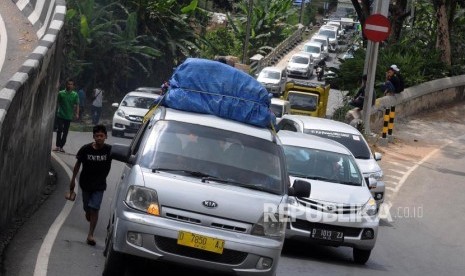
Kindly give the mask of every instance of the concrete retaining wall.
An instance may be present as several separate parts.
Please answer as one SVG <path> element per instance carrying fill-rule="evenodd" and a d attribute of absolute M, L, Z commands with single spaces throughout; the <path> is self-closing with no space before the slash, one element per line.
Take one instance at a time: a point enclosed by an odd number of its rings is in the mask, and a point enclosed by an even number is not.
<path fill-rule="evenodd" d="M 383 125 L 385 109 L 395 105 L 396 118 L 404 118 L 414 114 L 430 110 L 433 110 L 445 104 L 465 100 L 465 75 L 435 80 L 421 84 L 417 86 L 408 88 L 401 93 L 394 96 L 386 96 L 377 100 L 376 106 L 372 111 L 370 124 L 373 132 L 381 133 Z"/>
<path fill-rule="evenodd" d="M 1 0 L 5 1 L 13 1 L 22 12 L 38 30 L 37 35 L 39 39 L 38 45 L 19 69 L 0 91 L 0 232 L 2 236 L 13 218 L 23 216 L 26 210 L 36 203 L 43 191 L 49 177 L 54 117 L 56 106 L 56 97 L 62 58 L 62 40 L 61 29 L 64 23 L 66 8 L 65 0 Z"/>

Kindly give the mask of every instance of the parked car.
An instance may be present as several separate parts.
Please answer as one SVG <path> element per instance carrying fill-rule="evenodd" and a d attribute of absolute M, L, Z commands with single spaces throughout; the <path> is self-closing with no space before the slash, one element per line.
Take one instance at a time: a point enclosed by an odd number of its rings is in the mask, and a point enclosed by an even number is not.
<path fill-rule="evenodd" d="M 290 114 L 290 111 L 291 107 L 290 102 L 282 99 L 276 98 L 272 98 L 271 101 L 271 105 L 270 107 L 272 111 L 275 115 L 277 120 L 277 122 L 279 122 L 282 116 L 286 114 Z"/>
<path fill-rule="evenodd" d="M 319 42 L 306 42 L 303 46 L 301 51 L 307 53 L 311 55 L 313 59 L 313 65 L 316 66 L 323 58 L 324 60 L 324 53 L 323 55 L 324 50 L 324 46 Z"/>
<path fill-rule="evenodd" d="M 111 210 L 104 253 L 106 259 L 103 276 L 125 275 L 125 255 L 198 267 L 221 273 L 240 275 L 275 275 L 285 238 L 285 221 L 275 217 L 275 212 L 265 207 L 273 206 L 279 211 L 288 200 L 288 196 L 309 196 L 310 184 L 299 180 L 291 188 L 286 168 L 285 157 L 276 135 L 271 129 L 258 127 L 211 115 L 183 111 L 160 106 L 155 111 L 152 117 L 144 123 L 130 145 L 113 144 L 111 157 L 124 163 L 122 175 L 111 204 Z"/>
<path fill-rule="evenodd" d="M 313 59 L 311 55 L 310 54 L 301 52 L 302 53 L 297 53 L 291 56 L 291 57 L 288 62 L 286 69 L 286 75 L 289 76 L 293 76 L 304 77 L 309 79 L 313 74 Z"/>
<path fill-rule="evenodd" d="M 377 181 L 369 186 L 370 191 L 377 204 L 378 208 L 384 202 L 385 190 L 385 184 L 383 180 L 384 173 L 378 163 L 382 159 L 382 154 L 377 152 L 373 154 L 363 135 L 355 128 L 348 124 L 341 122 L 329 119 L 298 115 L 284 115 L 278 124 L 277 131 L 286 130 L 306 133 L 330 139 L 338 142 L 348 148 L 355 157 L 358 165 L 367 183 L 370 176 Z"/>
<path fill-rule="evenodd" d="M 152 93 L 142 92 L 137 92 L 133 91 L 126 94 L 120 103 L 113 103 L 112 106 L 117 108 L 114 114 L 112 124 L 112 136 L 118 137 L 119 136 L 123 137 L 127 134 L 132 134 L 136 133 L 139 129 L 142 123 L 144 116 L 152 105 L 160 96 L 160 95 Z"/>
<path fill-rule="evenodd" d="M 286 77 L 285 70 L 277 67 L 264 67 L 257 76 L 257 80 L 266 88 L 268 92 L 273 94 L 274 96 L 279 97 L 283 92 L 286 81 Z"/>
<path fill-rule="evenodd" d="M 160 88 L 156 87 L 139 87 L 134 90 L 137 92 L 143 92 L 156 94 L 161 95 L 162 91 L 161 86 Z"/>
<path fill-rule="evenodd" d="M 311 135 L 281 130 L 278 135 L 282 143 L 287 162 L 288 170 L 291 181 L 298 179 L 308 179 L 311 183 L 311 195 L 306 198 L 293 197 L 289 199 L 289 216 L 290 220 L 286 232 L 286 238 L 300 241 L 333 246 L 345 246 L 353 248 L 353 258 L 356 263 L 363 264 L 367 262 L 375 245 L 378 233 L 379 219 L 375 202 L 367 188 L 367 184 L 361 173 L 354 157 L 348 149 L 339 143 L 331 140 Z M 374 178 L 369 180 L 375 182 Z"/>
<path fill-rule="evenodd" d="M 318 42 L 322 44 L 323 46 L 323 48 L 322 55 L 325 60 L 329 57 L 329 40 L 327 36 L 321 35 L 315 34 L 317 35 L 312 36 L 310 40 L 310 42 Z"/>
<path fill-rule="evenodd" d="M 322 25 L 319 30 L 318 33 L 318 35 L 323 35 L 328 37 L 330 45 L 329 46 L 329 51 L 332 52 L 336 52 L 338 45 L 338 31 L 336 27 L 334 26 L 326 25 Z"/>

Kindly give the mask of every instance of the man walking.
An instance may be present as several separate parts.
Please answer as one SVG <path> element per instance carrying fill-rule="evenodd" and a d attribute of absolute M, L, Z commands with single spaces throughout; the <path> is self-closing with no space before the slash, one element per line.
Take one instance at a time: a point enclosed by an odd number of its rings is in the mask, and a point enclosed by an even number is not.
<path fill-rule="evenodd" d="M 107 131 L 105 125 L 97 125 L 93 127 L 93 136 L 94 142 L 82 146 L 76 154 L 76 160 L 70 184 L 70 191 L 74 193 L 75 184 L 75 180 L 82 163 L 82 169 L 79 180 L 79 183 L 82 190 L 82 197 L 86 220 L 90 223 L 86 243 L 93 246 L 96 244 L 94 237 L 94 231 L 96 227 L 98 219 L 99 211 L 102 201 L 104 192 L 107 186 L 106 180 L 111 168 L 111 159 L 110 155 L 111 151 L 111 145 L 106 144 L 105 141 L 107 138 Z"/>
<path fill-rule="evenodd" d="M 100 88 L 95 88 L 93 92 L 92 103 L 92 111 L 91 109 L 92 115 L 92 123 L 96 126 L 99 122 L 102 110 L 103 102 L 103 90 Z"/>
<path fill-rule="evenodd" d="M 69 78 L 66 82 L 66 89 L 58 92 L 57 104 L 56 125 L 57 129 L 56 142 L 56 147 L 52 150 L 56 151 L 65 152 L 63 148 L 66 143 L 68 133 L 70 124 L 73 119 L 73 114 L 75 119 L 79 119 L 79 97 L 77 93 L 74 89 L 74 81 Z"/>

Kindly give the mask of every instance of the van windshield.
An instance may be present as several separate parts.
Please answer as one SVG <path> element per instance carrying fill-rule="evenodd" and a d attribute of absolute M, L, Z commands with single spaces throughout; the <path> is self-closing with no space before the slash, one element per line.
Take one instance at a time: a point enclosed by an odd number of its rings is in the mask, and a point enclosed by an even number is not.
<path fill-rule="evenodd" d="M 290 102 L 291 108 L 292 109 L 296 109 L 306 111 L 316 111 L 318 103 L 318 95 L 309 93 L 307 94 L 296 92 L 289 91 L 288 96 L 288 101 Z"/>
<path fill-rule="evenodd" d="M 140 157 L 139 163 L 142 167 L 154 170 L 161 168 L 167 171 L 188 171 L 210 176 L 222 180 L 221 184 L 240 185 L 251 185 L 268 192 L 278 194 L 284 194 L 285 173 L 283 169 L 285 168 L 284 158 L 278 144 L 257 137 L 210 127 L 174 121 L 158 121 L 155 125 L 146 139 L 144 148 Z"/>
<path fill-rule="evenodd" d="M 328 37 L 328 38 L 335 39 L 337 35 L 335 31 L 331 30 L 323 29 L 322 28 L 319 32 L 320 35 L 324 35 Z"/>
<path fill-rule="evenodd" d="M 321 48 L 316 46 L 310 45 L 305 45 L 304 47 L 304 51 L 308 53 L 313 53 L 317 54 L 320 53 L 321 49 Z"/>
<path fill-rule="evenodd" d="M 314 38 L 313 40 L 320 43 L 324 46 L 327 46 L 327 40 L 325 39 L 320 39 Z"/>

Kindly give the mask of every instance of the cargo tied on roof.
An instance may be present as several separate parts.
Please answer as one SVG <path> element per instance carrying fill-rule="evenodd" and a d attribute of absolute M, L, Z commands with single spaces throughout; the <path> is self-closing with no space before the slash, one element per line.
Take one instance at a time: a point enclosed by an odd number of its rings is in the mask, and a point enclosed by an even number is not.
<path fill-rule="evenodd" d="M 239 70 L 221 62 L 197 58 L 188 58 L 185 62 L 178 66 L 170 80 L 170 87 L 162 102 L 163 105 L 175 109 L 199 113 L 211 114 L 217 116 L 261 127 L 270 127 L 275 125 L 276 118 L 270 109 L 271 101 L 271 97 L 265 88 L 255 79 L 249 75 Z"/>

